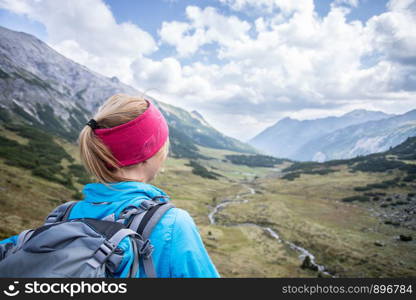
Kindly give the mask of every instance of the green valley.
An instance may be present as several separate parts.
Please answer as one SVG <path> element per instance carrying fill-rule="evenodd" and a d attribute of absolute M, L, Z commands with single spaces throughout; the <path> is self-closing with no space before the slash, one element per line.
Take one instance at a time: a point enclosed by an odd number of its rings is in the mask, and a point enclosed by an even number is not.
<path fill-rule="evenodd" d="M 324 276 L 347 277 L 381 277 L 416 276 L 415 230 L 414 226 L 416 197 L 414 193 L 416 184 L 412 176 L 415 159 L 411 154 L 416 147 L 403 144 L 385 153 L 377 155 L 377 160 L 396 161 L 385 170 L 376 169 L 360 170 L 364 163 L 368 164 L 375 159 L 375 155 L 350 160 L 321 163 L 296 163 L 286 160 L 278 160 L 273 167 L 253 167 L 253 161 L 265 162 L 263 158 L 249 160 L 249 165 L 232 163 L 227 157 L 237 158 L 242 153 L 198 146 L 198 151 L 204 158 L 169 157 L 163 170 L 152 183 L 166 191 L 171 197 L 175 205 L 190 212 L 199 227 L 206 247 L 223 277 L 311 277 Z M 81 197 L 82 185 L 89 180 L 79 164 L 76 146 L 61 138 L 38 131 L 53 142 L 54 151 L 44 154 L 56 157 L 54 165 L 45 170 L 51 177 L 34 171 L 32 166 L 10 163 L 12 152 L 0 151 L 0 238 L 5 238 L 28 228 L 39 226 L 49 211 L 62 202 Z M 3 148 L 24 153 L 36 142 L 24 135 L 26 131 L 2 126 L 0 133 Z M 194 171 L 195 166 L 217 176 L 211 178 Z M 364 201 L 345 201 L 345 198 L 361 196 Z M 34 160 L 43 158 L 32 153 Z M 358 187 L 371 187 L 361 191 Z M 245 153 L 242 161 L 248 161 Z M 411 138 L 406 143 L 415 142 Z"/>

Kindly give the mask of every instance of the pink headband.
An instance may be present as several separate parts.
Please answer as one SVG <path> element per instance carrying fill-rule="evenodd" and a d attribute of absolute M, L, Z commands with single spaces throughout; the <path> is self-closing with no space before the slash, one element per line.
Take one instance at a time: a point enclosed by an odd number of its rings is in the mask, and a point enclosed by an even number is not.
<path fill-rule="evenodd" d="M 169 135 L 169 131 L 167 123 L 161 112 L 150 101 L 146 100 L 148 103 L 148 107 L 145 112 L 134 119 L 128 122 L 112 128 L 94 129 L 95 133 L 111 151 L 113 155 L 118 161 L 119 166 L 126 166 L 136 164 L 144 161 L 150 158 L 157 153 L 167 140 Z"/>

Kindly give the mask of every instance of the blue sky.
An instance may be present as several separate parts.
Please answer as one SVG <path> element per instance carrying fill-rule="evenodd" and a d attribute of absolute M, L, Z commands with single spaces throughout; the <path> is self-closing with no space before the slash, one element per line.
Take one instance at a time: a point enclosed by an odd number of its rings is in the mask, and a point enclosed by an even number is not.
<path fill-rule="evenodd" d="M 415 108 L 416 35 L 408 28 L 414 28 L 416 17 L 415 0 L 215 0 L 146 0 L 142 1 L 122 0 L 76 0 L 70 1 L 48 0 L 0 0 L 0 25 L 35 35 L 64 55 L 106 76 L 117 76 L 123 81 L 161 100 L 189 110 L 198 110 L 216 128 L 229 135 L 246 140 L 285 116 L 302 119 L 339 115 L 358 108 L 380 110 L 391 113 L 401 113 Z"/>
<path fill-rule="evenodd" d="M 156 37 L 161 26 L 162 22 L 177 21 L 186 21 L 186 17 L 185 10 L 187 6 L 194 5 L 204 7 L 208 6 L 215 7 L 227 15 L 233 14 L 243 19 L 254 21 L 258 14 L 246 14 L 239 12 L 234 12 L 226 5 L 214 0 L 188 0 L 182 1 L 156 0 L 143 0 L 139 1 L 123 0 L 106 0 L 104 1 L 110 8 L 118 22 L 131 22 L 136 24 Z M 389 0 L 362 0 L 358 7 L 353 7 L 347 17 L 349 21 L 358 20 L 365 22 L 374 15 L 378 15 L 386 11 L 386 5 Z M 325 17 L 330 10 L 330 5 L 334 0 L 314 0 L 315 7 L 316 11 L 321 18 Z M 155 53 L 153 57 L 160 58 L 171 55 L 174 50 L 169 47 L 163 47 Z M 194 57 L 192 61 L 198 60 L 200 57 Z M 209 59 L 215 59 L 215 56 Z"/>
<path fill-rule="evenodd" d="M 186 21 L 186 17 L 185 10 L 187 6 L 192 5 L 203 7 L 209 6 L 217 8 L 227 14 L 233 13 L 229 8 L 228 6 L 214 0 L 142 0 L 138 1 L 126 0 L 105 0 L 104 2 L 109 6 L 117 22 L 130 22 L 136 24 L 140 27 L 156 37 L 162 23 L 168 21 Z M 43 40 L 47 41 L 47 34 L 46 29 L 41 23 L 34 21 L 23 15 L 16 14 L 5 9 L 0 9 L 0 24 L 8 28 L 31 33 Z M 373 16 L 385 12 L 388 0 L 361 0 L 359 7 L 353 7 L 350 14 L 348 16 L 348 20 L 359 20 L 364 22 Z M 314 0 L 316 11 L 320 17 L 324 17 L 328 14 L 332 0 Z M 234 14 L 241 18 L 253 21 L 257 15 L 248 15 L 238 12 Z M 169 49 L 165 49 L 167 55 L 169 55 Z"/>
<path fill-rule="evenodd" d="M 190 5 L 194 5 L 204 7 L 208 6 L 215 7 L 227 14 L 233 13 L 227 5 L 222 4 L 218 1 L 198 0 L 173 1 L 165 0 L 143 0 L 139 1 L 123 0 L 105 0 L 105 3 L 110 6 L 112 11 L 118 22 L 132 22 L 154 35 L 156 35 L 159 28 L 163 21 L 186 21 L 185 8 Z M 348 17 L 349 20 L 357 20 L 366 21 L 371 17 L 382 13 L 386 11 L 386 5 L 389 0 L 362 0 L 357 8 L 353 7 Z M 326 16 L 330 9 L 330 5 L 334 0 L 314 0 L 317 13 L 322 17 Z M 254 19 L 256 15 L 247 15 L 243 13 L 234 13 L 241 18 Z"/>
<path fill-rule="evenodd" d="M 172 1 L 154 0 L 143 0 L 139 1 L 123 0 L 107 0 L 104 2 L 111 7 L 111 10 L 119 22 L 125 22 L 127 21 L 135 23 L 155 36 L 163 21 L 185 21 L 186 17 L 184 12 L 186 7 L 190 5 L 194 5 L 203 7 L 210 6 L 215 7 L 227 14 L 233 13 L 228 6 L 217 1 L 199 0 Z M 389 0 L 362 0 L 358 7 L 353 7 L 348 17 L 349 20 L 357 20 L 366 21 L 371 17 L 386 11 L 386 5 Z M 314 0 L 317 13 L 322 17 L 326 16 L 330 9 L 330 5 L 334 0 Z M 243 13 L 236 13 L 237 17 L 254 19 L 254 15 L 248 16 Z"/>

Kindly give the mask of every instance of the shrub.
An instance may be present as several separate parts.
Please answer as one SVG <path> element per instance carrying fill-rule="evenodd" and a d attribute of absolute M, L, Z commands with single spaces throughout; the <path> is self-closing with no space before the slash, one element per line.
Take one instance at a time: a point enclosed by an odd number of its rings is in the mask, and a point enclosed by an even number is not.
<path fill-rule="evenodd" d="M 407 164 L 403 163 L 404 162 L 388 160 L 383 157 L 378 157 L 376 158 L 368 159 L 365 161 L 359 163 L 352 167 L 352 170 L 356 171 L 369 172 L 385 172 L 392 169 L 399 169 L 407 166 Z"/>
<path fill-rule="evenodd" d="M 192 173 L 196 175 L 200 176 L 204 178 L 212 179 L 217 180 L 218 178 L 216 177 L 223 176 L 219 174 L 214 172 L 209 171 L 209 170 L 197 162 L 192 160 L 186 165 L 193 167 L 192 168 Z"/>
<path fill-rule="evenodd" d="M 229 160 L 234 164 L 242 165 L 246 165 L 252 167 L 274 167 L 274 165 L 279 164 L 283 162 L 289 160 L 275 158 L 275 157 L 263 155 L 226 155 L 225 157 Z"/>
<path fill-rule="evenodd" d="M 81 200 L 83 198 L 83 194 L 81 193 L 82 192 L 76 191 L 72 194 L 72 198 L 75 200 Z"/>
<path fill-rule="evenodd" d="M 295 162 L 290 166 L 282 170 L 284 172 L 301 171 L 305 171 L 309 170 L 310 171 L 317 168 L 321 168 L 322 167 L 322 163 L 316 162 Z"/>
<path fill-rule="evenodd" d="M 386 189 L 393 186 L 398 186 L 400 178 L 396 177 L 395 179 L 391 180 L 387 180 L 379 183 L 367 184 L 366 186 L 362 186 L 354 187 L 354 190 L 357 191 L 368 191 L 372 189 Z"/>
<path fill-rule="evenodd" d="M 282 176 L 281 178 L 286 180 L 293 181 L 295 179 L 300 177 L 300 173 L 298 172 L 294 172 L 292 173 L 288 173 Z"/>
<path fill-rule="evenodd" d="M 361 186 L 363 187 L 357 186 L 359 187 L 354 187 L 354 191 L 367 191 L 371 189 L 372 188 L 370 188 L 367 186 Z"/>
<path fill-rule="evenodd" d="M 89 175 L 83 166 L 79 164 L 72 164 L 68 166 L 70 174 L 76 177 L 78 177 L 78 183 L 82 184 L 86 184 L 92 181 Z"/>
<path fill-rule="evenodd" d="M 329 166 L 337 164 L 331 164 L 331 162 L 322 163 L 316 162 L 297 162 L 284 169 L 283 168 L 283 172 L 292 172 L 292 174 L 299 174 L 297 175 L 290 175 L 284 176 L 281 178 L 291 180 L 300 176 L 300 174 L 319 175 L 326 175 L 330 173 L 335 172 L 335 170 L 330 169 Z M 336 161 L 337 163 L 341 161 Z"/>
<path fill-rule="evenodd" d="M 19 135 L 29 140 L 28 144 L 24 145 L 4 137 L 0 137 L 0 157 L 5 158 L 5 163 L 11 165 L 31 170 L 33 175 L 55 182 L 59 183 L 69 188 L 74 189 L 73 184 L 72 175 L 76 174 L 80 175 L 78 167 L 70 168 L 69 174 L 65 173 L 61 164 L 62 159 L 70 161 L 74 160 L 62 147 L 55 142 L 53 136 L 38 129 L 25 125 L 6 124 L 6 128 L 15 132 Z"/>
<path fill-rule="evenodd" d="M 300 173 L 315 175 L 327 175 L 327 174 L 335 172 L 334 170 L 328 168 L 328 169 L 311 170 L 309 171 L 303 171 Z"/>
<path fill-rule="evenodd" d="M 410 175 L 409 175 L 403 178 L 403 181 L 409 182 L 416 181 L 416 174 L 412 174 Z"/>
<path fill-rule="evenodd" d="M 369 193 L 364 193 L 365 196 L 373 197 L 378 196 L 384 196 L 387 194 L 383 192 L 367 192 Z"/>
<path fill-rule="evenodd" d="M 352 196 L 343 198 L 342 201 L 345 202 L 352 202 L 356 201 L 361 202 L 365 202 L 370 201 L 370 198 L 366 196 L 362 195 L 358 195 L 356 196 Z"/>

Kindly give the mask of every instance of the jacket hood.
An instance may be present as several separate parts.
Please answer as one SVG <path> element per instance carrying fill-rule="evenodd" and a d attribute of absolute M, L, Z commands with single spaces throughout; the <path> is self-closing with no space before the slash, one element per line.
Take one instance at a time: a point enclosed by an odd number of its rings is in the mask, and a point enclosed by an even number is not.
<path fill-rule="evenodd" d="M 162 198 L 158 200 L 165 201 L 170 201 L 169 196 L 162 190 L 150 184 L 140 182 L 132 181 L 122 182 L 108 184 L 98 183 L 90 183 L 85 185 L 82 191 L 84 195 L 84 201 L 89 202 L 110 202 L 130 200 L 136 198 L 146 200 L 144 199 Z"/>

